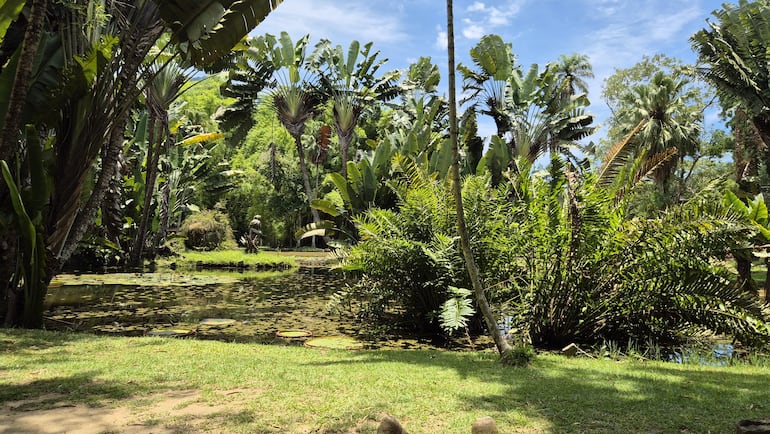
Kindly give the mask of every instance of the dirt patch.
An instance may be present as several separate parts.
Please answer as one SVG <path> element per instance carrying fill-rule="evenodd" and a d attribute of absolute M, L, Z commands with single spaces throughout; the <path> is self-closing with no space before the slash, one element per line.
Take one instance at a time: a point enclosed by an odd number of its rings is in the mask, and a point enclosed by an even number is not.
<path fill-rule="evenodd" d="M 51 394 L 28 400 L 8 402 L 0 404 L 0 434 L 23 433 L 56 434 L 60 433 L 75 434 L 98 434 L 109 433 L 132 434 L 147 433 L 160 434 L 210 432 L 204 425 L 219 414 L 223 415 L 234 412 L 238 405 L 260 391 L 238 389 L 217 393 L 227 396 L 227 404 L 214 404 L 204 401 L 197 390 L 172 391 L 145 397 L 141 400 L 147 405 L 136 406 L 137 402 L 119 402 L 114 406 L 107 404 L 103 407 L 91 407 L 86 405 L 68 403 L 65 396 Z"/>

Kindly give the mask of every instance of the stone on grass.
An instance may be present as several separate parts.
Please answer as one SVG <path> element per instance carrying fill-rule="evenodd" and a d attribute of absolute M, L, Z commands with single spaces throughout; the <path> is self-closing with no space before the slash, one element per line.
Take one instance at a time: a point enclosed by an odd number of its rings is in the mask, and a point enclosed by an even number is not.
<path fill-rule="evenodd" d="M 473 424 L 471 429 L 472 434 L 498 434 L 498 429 L 496 424 L 493 418 L 489 416 L 485 416 L 477 419 Z"/>
<path fill-rule="evenodd" d="M 394 416 L 386 415 L 382 420 L 377 430 L 377 434 L 408 434 L 405 430 Z"/>

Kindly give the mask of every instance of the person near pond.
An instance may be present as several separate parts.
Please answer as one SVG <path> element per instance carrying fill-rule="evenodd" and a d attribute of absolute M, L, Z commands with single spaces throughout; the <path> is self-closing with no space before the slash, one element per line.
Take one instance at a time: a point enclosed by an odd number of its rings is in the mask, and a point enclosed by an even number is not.
<path fill-rule="evenodd" d="M 261 227 L 261 216 L 256 214 L 249 224 L 249 231 L 247 236 L 246 245 L 246 249 L 247 253 L 254 253 L 258 251 L 261 243 L 261 238 L 262 234 Z"/>

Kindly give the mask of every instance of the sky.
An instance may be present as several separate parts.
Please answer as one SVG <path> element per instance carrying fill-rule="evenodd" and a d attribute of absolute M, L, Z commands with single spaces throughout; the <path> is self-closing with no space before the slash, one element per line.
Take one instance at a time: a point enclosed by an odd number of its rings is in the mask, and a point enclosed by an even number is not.
<path fill-rule="evenodd" d="M 647 55 L 662 53 L 693 64 L 696 57 L 688 41 L 691 35 L 705 26 L 713 11 L 721 8 L 722 0 L 454 0 L 454 20 L 457 62 L 473 67 L 468 53 L 484 34 L 497 34 L 512 45 L 517 64 L 527 67 L 534 62 L 542 66 L 564 54 L 580 53 L 588 56 L 596 78 L 589 80 L 590 111 L 601 126 L 611 114 L 601 98 L 602 82 L 617 69 L 630 67 Z M 322 38 L 329 39 L 333 44 L 347 47 L 351 41 L 370 42 L 388 60 L 384 70 L 403 69 L 422 56 L 429 56 L 442 70 L 442 84 L 446 90 L 446 2 L 438 0 L 285 0 L 282 4 L 259 25 L 253 34 L 288 32 L 294 40 L 308 33 L 314 42 Z M 494 128 L 491 123 L 480 123 L 481 136 L 491 135 Z"/>

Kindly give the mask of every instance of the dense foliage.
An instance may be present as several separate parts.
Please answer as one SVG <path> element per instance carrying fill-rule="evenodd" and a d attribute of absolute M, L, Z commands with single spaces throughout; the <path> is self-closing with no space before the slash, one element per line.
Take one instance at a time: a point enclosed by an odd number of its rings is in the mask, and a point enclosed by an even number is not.
<path fill-rule="evenodd" d="M 722 264 L 731 248 L 745 244 L 755 232 L 730 210 L 695 199 L 652 219 L 627 217 L 625 201 L 618 201 L 612 191 L 598 186 L 596 175 L 571 172 L 558 157 L 553 159 L 547 173 L 530 175 L 526 171 L 513 178 L 508 188 L 490 189 L 488 177 L 465 179 L 466 208 L 475 254 L 493 301 L 502 315 L 512 317 L 513 333 L 527 335 L 536 345 L 558 347 L 571 342 L 591 343 L 604 341 L 672 343 L 684 337 L 704 332 L 731 334 L 749 344 L 770 337 L 757 296 L 744 292 L 730 271 Z M 363 282 L 354 286 L 348 296 L 366 300 L 364 312 L 381 320 L 386 312 L 398 312 L 406 319 L 433 319 L 435 328 L 442 303 L 449 298 L 448 286 L 467 286 L 452 228 L 451 203 L 443 184 L 427 179 L 402 185 L 398 212 L 374 209 L 359 219 L 363 240 L 350 252 L 349 265 L 363 273 Z"/>
<path fill-rule="evenodd" d="M 713 15 L 719 22 L 696 34 L 692 41 L 704 64 L 696 68 L 663 56 L 648 58 L 606 80 L 604 95 L 614 112 L 607 142 L 598 147 L 585 141 L 595 130 L 585 79 L 593 77 L 588 57 L 576 53 L 542 65 L 519 66 L 510 44 L 497 35 L 486 35 L 470 50 L 471 65 L 459 65 L 465 98 L 459 121 L 452 91 L 448 100 L 439 94 L 440 69 L 424 56 L 404 71 L 382 72 L 387 63 L 370 43 L 351 41 L 346 50 L 325 39 L 312 47 L 309 35 L 263 35 L 239 40 L 280 2 L 208 2 L 233 8 L 225 17 L 197 16 L 199 4 L 184 10 L 164 2 L 111 5 L 93 20 L 68 3 L 14 1 L 23 20 L 0 16 L 0 31 L 19 36 L 0 43 L 0 158 L 5 162 L 0 192 L 0 276 L 7 325 L 40 326 L 46 285 L 80 243 L 82 257 L 103 263 L 141 263 L 167 248 L 177 232 L 191 249 L 211 249 L 246 234 L 253 216 L 260 214 L 262 241 L 270 247 L 289 247 L 306 233 L 348 245 L 344 265 L 362 278 L 334 299 L 335 307 L 355 309 L 373 329 L 386 324 L 434 334 L 492 330 L 486 297 L 513 341 L 556 347 L 572 342 L 625 341 L 667 343 L 696 334 L 728 334 L 748 344 L 768 339 L 767 318 L 751 280 L 751 262 L 768 238 L 762 186 L 769 181 L 767 87 L 765 60 L 770 6 L 766 0 L 728 5 Z M 704 131 L 703 120 L 710 94 L 694 72 L 713 84 L 734 133 Z M 480 116 L 491 117 L 497 133 L 486 139 L 477 135 Z M 97 39 L 67 33 L 69 28 L 84 28 Z M 199 81 L 191 64 L 213 73 Z M 725 163 L 726 152 L 734 149 L 734 171 Z M 476 261 L 484 289 L 469 265 Z M 457 158 L 464 178 L 453 174 Z M 52 110 L 38 113 L 29 108 L 45 106 Z"/>

